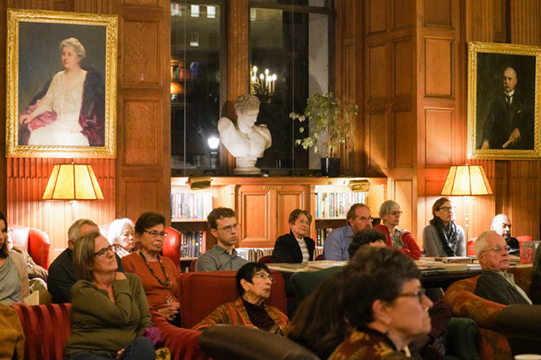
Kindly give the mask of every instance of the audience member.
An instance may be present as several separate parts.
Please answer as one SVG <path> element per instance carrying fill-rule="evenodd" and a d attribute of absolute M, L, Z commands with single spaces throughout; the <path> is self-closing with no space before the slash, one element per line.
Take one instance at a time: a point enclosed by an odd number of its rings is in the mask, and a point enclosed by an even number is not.
<path fill-rule="evenodd" d="M 207 218 L 209 228 L 212 235 L 217 238 L 217 243 L 212 249 L 208 250 L 197 259 L 196 266 L 196 271 L 220 271 L 231 270 L 235 271 L 240 269 L 247 261 L 239 256 L 234 247 L 238 240 L 238 230 L 237 215 L 235 211 L 229 208 L 219 207 L 211 211 Z"/>
<path fill-rule="evenodd" d="M 364 245 L 368 245 L 374 247 L 387 247 L 386 242 L 386 236 L 382 232 L 372 228 L 368 228 L 356 233 L 348 247 L 348 252 L 350 259 L 354 256 L 358 249 Z"/>
<path fill-rule="evenodd" d="M 447 198 L 444 197 L 439 199 L 433 204 L 432 211 L 433 218 L 430 222 L 430 225 L 426 226 L 423 231 L 423 245 L 427 256 L 434 257 L 443 257 L 466 256 L 466 244 L 464 230 L 458 225 L 454 223 L 454 207 L 452 202 Z"/>
<path fill-rule="evenodd" d="M 498 214 L 493 218 L 490 229 L 495 231 L 504 238 L 506 242 L 509 247 L 509 254 L 512 255 L 520 256 L 520 248 L 518 240 L 510 235 L 512 225 L 507 215 L 503 214 Z"/>
<path fill-rule="evenodd" d="M 114 220 L 110 226 L 108 231 L 107 238 L 111 245 L 114 245 L 116 254 L 121 258 L 130 254 L 134 250 L 135 244 L 135 233 L 134 226 L 132 220 L 127 218 Z"/>
<path fill-rule="evenodd" d="M 508 253 L 509 247 L 504 238 L 493 230 L 489 230 L 482 233 L 477 239 L 474 245 L 474 250 L 483 271 L 478 280 L 475 290 L 475 294 L 485 299 L 505 305 L 518 304 L 532 304 L 532 302 L 521 288 L 515 283 L 513 275 L 507 273 L 509 266 L 509 257 Z"/>
<path fill-rule="evenodd" d="M 155 359 L 155 350 L 152 341 L 146 337 L 141 337 L 147 327 L 153 327 L 147 301 L 139 277 L 133 274 L 126 274 L 117 271 L 118 266 L 112 244 L 97 231 L 91 231 L 76 241 L 73 249 L 74 267 L 78 280 L 72 288 L 72 305 L 71 309 L 72 325 L 71 335 L 65 345 L 66 360 L 89 359 Z"/>
<path fill-rule="evenodd" d="M 78 219 L 72 224 L 68 230 L 68 248 L 63 251 L 49 266 L 48 289 L 52 297 L 53 303 L 71 303 L 71 289 L 77 280 L 75 276 L 75 271 L 73 265 L 73 249 L 75 244 L 79 238 L 93 231 L 99 231 L 98 227 L 92 220 L 86 219 Z M 119 271 L 124 271 L 120 258 L 116 257 Z"/>
<path fill-rule="evenodd" d="M 325 278 L 317 287 L 312 294 L 301 303 L 297 309 L 291 324 L 292 329 L 288 336 L 288 338 L 312 350 L 320 359 L 324 360 L 328 358 L 331 354 L 351 333 L 351 329 L 344 319 L 344 312 L 341 302 L 340 294 L 342 290 L 342 277 L 341 273 L 334 273 Z M 350 245 L 351 248 L 356 237 L 354 239 Z M 364 230 L 359 233 L 370 230 Z"/>
<path fill-rule="evenodd" d="M 342 261 L 349 260 L 348 247 L 355 233 L 356 233 L 366 228 L 372 228 L 372 219 L 370 210 L 368 206 L 364 204 L 353 204 L 346 215 L 347 225 L 336 229 L 332 230 L 325 240 L 323 250 L 323 258 L 326 260 Z"/>
<path fill-rule="evenodd" d="M 290 233 L 279 237 L 276 241 L 273 253 L 273 262 L 280 263 L 306 263 L 313 260 L 313 256 L 315 247 L 315 243 L 313 239 L 306 237 L 309 231 L 312 218 L 311 214 L 308 211 L 299 209 L 294 209 L 289 216 L 288 222 L 290 226 Z"/>
<path fill-rule="evenodd" d="M 288 333 L 290 324 L 287 316 L 275 307 L 265 305 L 264 301 L 269 298 L 272 285 L 274 281 L 267 266 L 262 263 L 255 263 L 251 262 L 244 265 L 237 271 L 236 278 L 236 285 L 239 297 L 236 301 L 223 304 L 216 309 L 192 329 L 199 330 L 203 330 L 217 324 L 230 324 L 256 327 L 262 330 L 278 334 L 285 335 Z"/>
<path fill-rule="evenodd" d="M 171 323 L 179 327 L 181 326 L 179 309 L 180 310 L 178 282 L 177 282 L 179 274 L 175 265 L 171 259 L 159 255 L 163 248 L 164 240 L 167 235 L 165 231 L 165 218 L 162 214 L 154 212 L 145 212 L 138 217 L 135 226 L 135 234 L 136 238 L 139 243 L 139 250 L 128 255 L 121 259 L 127 272 L 135 273 L 141 278 L 142 284 L 150 306 Z"/>
<path fill-rule="evenodd" d="M 329 360 L 349 360 L 410 359 L 407 345 L 420 336 L 428 334 L 431 329 L 431 322 L 428 311 L 432 305 L 431 301 L 424 293 L 420 280 L 420 272 L 412 259 L 401 252 L 386 248 L 377 248 L 366 246 L 360 249 L 343 270 L 343 283 L 341 303 L 345 313 L 345 319 L 353 329 L 351 334 L 330 356 Z"/>
<path fill-rule="evenodd" d="M 398 228 L 400 221 L 402 212 L 399 204 L 391 199 L 382 204 L 379 210 L 379 216 L 382 220 L 383 224 L 379 224 L 375 226 L 376 229 L 384 233 L 386 238 L 386 245 L 389 247 L 394 248 L 410 256 L 412 259 L 417 260 L 422 256 L 421 252 L 412 234 L 407 230 Z"/>
<path fill-rule="evenodd" d="M 541 304 L 541 249 L 539 246 L 535 252 L 533 263 L 532 282 L 531 281 L 529 292 L 530 298 L 533 304 Z"/>
<path fill-rule="evenodd" d="M 429 315 L 431 319 L 432 330 L 426 335 L 420 336 L 414 340 L 411 346 L 420 352 L 424 360 L 431 360 L 442 359 L 446 349 L 441 345 L 445 343 L 446 335 L 446 327 L 452 315 L 452 306 L 443 300 L 437 300 L 429 310 Z M 348 250 L 351 258 L 353 258 L 356 252 L 365 245 L 376 247 L 388 247 L 385 243 L 386 238 L 383 233 L 375 229 L 365 229 L 356 234 L 349 246 Z"/>
<path fill-rule="evenodd" d="M 8 250 L 8 235 L 7 220 L 4 214 L 0 211 L 0 303 L 10 306 L 15 302 L 22 302 L 30 295 L 28 277 L 25 261 L 22 255 L 16 252 Z"/>
<path fill-rule="evenodd" d="M 8 230 L 7 238 L 8 250 L 21 254 L 25 262 L 28 275 L 29 290 L 31 294 L 37 291 L 39 292 L 39 304 L 47 304 L 52 302 L 51 296 L 47 289 L 47 285 L 46 283 L 48 272 L 42 267 L 36 264 L 26 250 L 24 246 L 17 244 L 13 244 L 12 236 L 12 231 Z"/>

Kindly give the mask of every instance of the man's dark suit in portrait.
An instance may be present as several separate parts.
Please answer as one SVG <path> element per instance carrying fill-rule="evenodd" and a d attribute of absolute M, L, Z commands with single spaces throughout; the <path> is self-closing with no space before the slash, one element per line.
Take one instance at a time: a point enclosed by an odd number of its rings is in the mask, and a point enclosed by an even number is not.
<path fill-rule="evenodd" d="M 520 88 L 516 87 L 518 81 L 516 71 L 511 67 L 507 67 L 503 74 L 503 92 L 496 96 L 491 103 L 489 111 L 483 127 L 483 141 L 480 149 L 521 149 L 534 150 L 534 130 L 533 97 L 523 93 Z"/>

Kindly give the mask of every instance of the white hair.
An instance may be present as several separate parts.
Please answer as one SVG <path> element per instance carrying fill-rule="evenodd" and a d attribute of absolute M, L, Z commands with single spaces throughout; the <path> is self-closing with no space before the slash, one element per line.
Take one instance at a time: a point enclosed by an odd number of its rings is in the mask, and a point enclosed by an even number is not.
<path fill-rule="evenodd" d="M 107 236 L 107 239 L 111 245 L 115 245 L 116 244 L 116 240 L 121 236 L 123 228 L 127 224 L 133 229 L 134 229 L 134 225 L 131 219 L 127 218 L 123 218 L 121 219 L 117 219 L 112 222 L 109 228 Z"/>
<path fill-rule="evenodd" d="M 497 232 L 493 230 L 489 230 L 480 234 L 476 240 L 474 244 L 474 251 L 476 256 L 479 256 L 480 253 L 486 250 L 487 246 L 487 237 L 492 234 Z"/>

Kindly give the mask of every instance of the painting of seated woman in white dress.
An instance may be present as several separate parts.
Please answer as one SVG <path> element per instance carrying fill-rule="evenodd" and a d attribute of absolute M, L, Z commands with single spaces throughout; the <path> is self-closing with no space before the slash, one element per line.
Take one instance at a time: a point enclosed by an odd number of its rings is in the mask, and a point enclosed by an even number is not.
<path fill-rule="evenodd" d="M 15 40 L 8 41 L 8 91 L 7 106 L 9 117 L 6 131 L 7 157 L 62 157 L 109 158 L 116 156 L 115 130 L 116 124 L 116 75 L 118 20 L 117 15 L 102 15 L 8 9 L 8 38 Z"/>

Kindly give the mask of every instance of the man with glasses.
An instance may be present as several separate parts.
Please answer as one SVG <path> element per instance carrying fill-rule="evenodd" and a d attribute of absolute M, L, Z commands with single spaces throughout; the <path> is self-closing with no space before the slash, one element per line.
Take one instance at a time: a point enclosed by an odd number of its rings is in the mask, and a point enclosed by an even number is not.
<path fill-rule="evenodd" d="M 93 231 L 99 232 L 99 228 L 92 220 L 86 219 L 78 219 L 72 224 L 68 230 L 68 247 L 53 261 L 49 267 L 48 285 L 48 290 L 52 297 L 53 303 L 71 303 L 71 289 L 77 280 L 75 273 L 73 262 L 73 250 L 75 242 L 85 235 Z M 119 257 L 115 254 L 118 266 L 118 271 L 124 272 L 124 268 Z"/>
<path fill-rule="evenodd" d="M 509 247 L 503 237 L 493 230 L 489 230 L 482 233 L 477 239 L 474 245 L 474 250 L 483 271 L 477 282 L 475 294 L 485 299 L 505 305 L 518 304 L 533 304 L 525 292 L 515 283 L 513 275 L 507 273 L 509 266 Z"/>
<path fill-rule="evenodd" d="M 211 234 L 217 238 L 217 243 L 214 247 L 203 254 L 197 259 L 196 268 L 196 272 L 207 271 L 237 271 L 248 261 L 238 256 L 237 252 L 234 248 L 238 241 L 238 225 L 236 212 L 230 208 L 220 207 L 215 209 L 208 215 L 207 219 Z"/>
<path fill-rule="evenodd" d="M 512 225 L 507 215 L 503 214 L 498 214 L 493 218 L 490 229 L 495 231 L 504 238 L 506 242 L 510 249 L 508 254 L 519 256 L 520 254 L 520 248 L 519 243 L 517 239 L 511 236 L 510 232 Z"/>
<path fill-rule="evenodd" d="M 333 230 L 330 233 L 326 238 L 324 242 L 323 253 L 324 260 L 345 261 L 349 260 L 348 248 L 355 234 L 366 228 L 372 228 L 372 219 L 370 210 L 367 205 L 358 203 L 351 206 L 347 214 L 347 225 Z"/>

